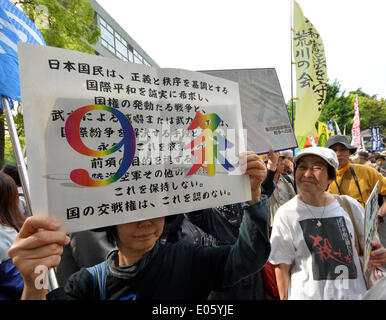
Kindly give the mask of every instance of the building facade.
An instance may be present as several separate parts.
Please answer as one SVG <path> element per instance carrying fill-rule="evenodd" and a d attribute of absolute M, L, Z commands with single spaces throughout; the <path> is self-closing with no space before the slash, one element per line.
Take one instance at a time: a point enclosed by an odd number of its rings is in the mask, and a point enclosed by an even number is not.
<path fill-rule="evenodd" d="M 95 11 L 96 15 L 94 20 L 102 32 L 97 44 L 91 45 L 97 54 L 105 57 L 116 58 L 125 61 L 142 64 L 155 67 L 159 67 L 158 65 L 129 35 L 95 0 L 88 0 Z"/>

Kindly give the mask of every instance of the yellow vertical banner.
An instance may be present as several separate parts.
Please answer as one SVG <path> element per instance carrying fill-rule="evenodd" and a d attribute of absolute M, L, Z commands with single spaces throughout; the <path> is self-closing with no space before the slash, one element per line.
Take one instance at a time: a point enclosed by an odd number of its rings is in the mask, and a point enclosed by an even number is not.
<path fill-rule="evenodd" d="M 294 128 L 296 137 L 301 136 L 316 136 L 315 122 L 317 121 L 325 101 L 327 88 L 327 74 L 326 61 L 323 42 L 319 34 L 308 19 L 304 15 L 298 3 L 294 0 L 294 9 L 293 14 L 294 18 L 293 43 L 293 50 L 296 68 L 296 90 L 297 98 Z"/>

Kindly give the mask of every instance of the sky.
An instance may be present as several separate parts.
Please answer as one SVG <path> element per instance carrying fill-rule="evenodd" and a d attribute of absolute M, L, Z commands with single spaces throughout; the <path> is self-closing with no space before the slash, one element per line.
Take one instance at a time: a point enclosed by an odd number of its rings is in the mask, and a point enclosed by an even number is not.
<path fill-rule="evenodd" d="M 285 0 L 116 0 L 96 0 L 113 18 L 142 48 L 161 68 L 177 68 L 195 71 L 202 70 L 275 68 L 279 79 L 285 101 L 291 100 L 291 0 Z M 386 98 L 386 42 L 384 36 L 386 29 L 386 0 L 297 0 L 304 14 L 316 28 L 323 40 L 327 63 L 327 74 L 330 84 L 338 79 L 342 91 L 349 92 L 360 88 L 369 95 L 377 94 L 377 98 Z M 296 97 L 296 86 L 294 82 L 292 96 Z M 293 67 L 293 79 L 296 72 Z"/>

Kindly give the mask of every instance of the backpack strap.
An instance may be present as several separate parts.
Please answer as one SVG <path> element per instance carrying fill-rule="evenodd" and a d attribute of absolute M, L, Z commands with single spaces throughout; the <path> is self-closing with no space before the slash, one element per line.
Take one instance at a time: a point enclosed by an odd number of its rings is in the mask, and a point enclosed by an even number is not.
<path fill-rule="evenodd" d="M 288 181 L 292 186 L 296 194 L 297 194 L 297 188 L 295 180 L 289 175 L 285 173 L 282 173 L 282 175 L 286 181 Z"/>
<path fill-rule="evenodd" d="M 101 300 L 105 300 L 106 298 L 106 261 L 103 261 L 103 262 L 92 267 L 86 268 L 86 269 L 91 275 L 93 279 L 93 283 L 94 293 L 96 289 L 96 285 L 98 285 L 99 293 L 99 299 Z"/>
<path fill-rule="evenodd" d="M 358 179 L 354 170 L 352 166 L 349 167 L 352 174 L 352 175 L 357 187 L 360 194 L 361 198 L 363 204 L 366 205 L 366 204 L 363 198 L 359 184 Z"/>
<path fill-rule="evenodd" d="M 359 256 L 363 255 L 363 251 L 360 245 L 357 226 L 356 223 L 355 219 L 353 215 L 352 209 L 346 197 L 334 194 L 332 194 L 336 199 L 342 208 L 348 213 L 353 225 L 354 230 L 355 246 Z"/>

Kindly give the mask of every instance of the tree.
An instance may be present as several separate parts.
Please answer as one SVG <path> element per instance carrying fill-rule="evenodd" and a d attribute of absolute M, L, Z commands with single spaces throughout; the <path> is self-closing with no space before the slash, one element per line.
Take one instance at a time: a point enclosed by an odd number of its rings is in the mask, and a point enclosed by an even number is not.
<path fill-rule="evenodd" d="M 379 101 L 375 100 L 373 95 L 372 97 L 363 96 L 358 98 L 359 102 L 359 106 L 360 120 L 361 130 L 368 129 L 373 126 L 379 126 L 380 128 L 381 134 L 386 135 L 386 102 L 384 98 Z M 350 96 L 355 99 L 356 94 L 351 91 Z"/>
<path fill-rule="evenodd" d="M 319 118 L 320 121 L 325 122 L 335 119 L 335 120 L 342 131 L 345 125 L 346 127 L 346 133 L 351 131 L 352 121 L 354 114 L 353 101 L 349 96 L 345 96 L 345 91 L 341 92 L 341 87 L 339 82 L 336 79 L 333 84 L 328 84 L 327 89 L 326 100 Z"/>
<path fill-rule="evenodd" d="M 386 99 L 382 98 L 377 101 L 377 95 L 370 95 L 364 92 L 359 88 L 346 94 L 346 92 L 341 90 L 341 86 L 338 80 L 335 80 L 332 84 L 328 84 L 327 87 L 326 99 L 322 111 L 318 120 L 325 122 L 335 119 L 343 134 L 343 129 L 346 125 L 346 134 L 349 135 L 351 131 L 354 114 L 354 109 L 353 105 L 356 97 L 358 95 L 361 126 L 361 130 L 365 130 L 373 126 L 380 126 L 381 134 L 386 135 L 386 117 L 384 116 L 386 113 Z M 290 100 L 287 104 L 287 108 L 290 115 L 291 115 L 291 104 Z M 294 102 L 295 115 L 296 117 L 296 105 Z"/>
<path fill-rule="evenodd" d="M 336 80 L 332 85 L 328 84 L 326 101 L 320 116 L 318 120 L 325 122 L 335 119 L 342 131 L 345 124 L 346 126 L 346 134 L 351 132 L 353 118 L 355 113 L 353 105 L 356 97 L 358 94 L 358 99 L 360 119 L 361 130 L 369 129 L 372 126 L 379 126 L 382 134 L 386 134 L 386 119 L 384 115 L 386 114 L 386 101 L 382 98 L 379 102 L 377 99 L 377 95 L 370 95 L 364 92 L 359 87 L 357 90 L 349 92 L 349 94 L 345 96 L 345 91 L 341 92 L 340 83 Z"/>
<path fill-rule="evenodd" d="M 48 46 L 58 47 L 82 52 L 94 54 L 94 51 L 90 44 L 96 44 L 100 33 L 99 27 L 94 23 L 95 19 L 95 12 L 90 3 L 86 0 L 21 0 L 14 3 L 22 5 L 23 11 L 35 24 L 41 32 Z M 8 154 L 4 155 L 5 144 L 4 131 L 4 122 L 0 115 L 0 169 L 3 165 L 5 155 L 8 161 L 13 158 L 13 148 L 6 147 Z M 15 119 L 19 134 L 24 135 L 23 129 L 23 122 L 22 115 L 18 114 Z M 10 158 L 8 152 L 12 152 Z"/>
<path fill-rule="evenodd" d="M 333 84 L 327 84 L 327 89 L 325 102 L 322 111 L 318 120 L 325 122 L 329 121 L 335 118 L 340 128 L 343 128 L 345 124 L 348 124 L 352 119 L 354 112 L 353 108 L 350 109 L 350 99 L 344 96 L 344 92 L 340 94 L 341 90 L 340 84 L 336 79 Z M 292 113 L 291 106 L 291 100 L 287 104 L 287 109 L 291 118 Z M 296 115 L 296 103 L 294 102 L 294 111 L 295 119 Z M 316 129 L 318 124 L 315 124 Z M 352 116 L 350 113 L 352 110 Z M 350 126 L 351 129 L 351 123 Z"/>
<path fill-rule="evenodd" d="M 18 2 L 23 5 L 23 10 L 26 14 L 37 26 L 40 30 L 44 38 L 47 45 L 62 48 L 84 52 L 93 54 L 95 52 L 89 44 L 96 44 L 101 31 L 96 24 L 94 24 L 95 13 L 90 3 L 86 0 L 22 0 Z"/>
<path fill-rule="evenodd" d="M 294 100 L 293 102 L 289 101 L 286 106 L 287 107 L 288 115 L 289 113 L 289 118 L 292 124 L 292 108 L 295 111 L 296 109 L 296 103 Z M 296 113 L 294 112 L 294 117 L 293 121 L 295 121 L 295 117 Z M 293 107 L 292 105 L 293 103 Z"/>

